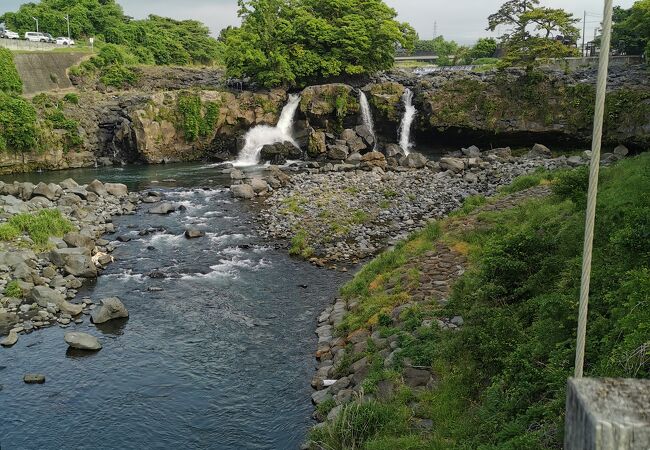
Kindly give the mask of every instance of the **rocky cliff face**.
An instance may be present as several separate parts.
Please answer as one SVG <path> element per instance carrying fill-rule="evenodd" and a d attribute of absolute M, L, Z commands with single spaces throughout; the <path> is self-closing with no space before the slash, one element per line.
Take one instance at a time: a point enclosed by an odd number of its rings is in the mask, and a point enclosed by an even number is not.
<path fill-rule="evenodd" d="M 359 90 L 343 83 L 312 86 L 304 89 L 294 125 L 294 138 L 308 156 L 317 159 L 340 159 L 346 144 L 348 157 L 358 151 L 341 138 L 346 134 L 365 142 L 365 149 L 371 149 L 376 136 L 380 151 L 395 142 L 404 107 L 402 98 L 406 86 L 414 91 L 418 115 L 413 131 L 420 142 L 435 142 L 447 139 L 459 144 L 478 143 L 486 147 L 498 142 L 509 145 L 516 139 L 527 145 L 539 140 L 547 142 L 554 140 L 586 145 L 590 139 L 595 89 L 595 71 L 572 73 L 511 71 L 479 73 L 439 72 L 423 75 L 400 71 L 382 75 L 361 88 L 368 98 L 375 122 L 375 137 L 361 126 Z M 219 73 L 212 70 L 205 74 L 194 69 L 185 71 L 171 70 L 140 78 L 145 90 L 134 89 L 118 93 L 103 93 L 92 90 L 81 91 L 79 105 L 65 105 L 65 115 L 78 121 L 82 143 L 73 149 L 63 149 L 59 130 L 48 131 L 46 151 L 42 153 L 0 156 L 0 171 L 52 170 L 120 161 L 154 163 L 208 159 L 221 161 L 235 158 L 245 132 L 258 124 L 275 125 L 288 96 L 285 90 L 266 92 L 239 91 L 218 86 Z M 624 144 L 633 148 L 646 149 L 650 144 L 650 78 L 645 68 L 613 68 L 611 72 L 604 140 L 609 145 Z M 211 88 L 184 89 L 197 83 Z"/>

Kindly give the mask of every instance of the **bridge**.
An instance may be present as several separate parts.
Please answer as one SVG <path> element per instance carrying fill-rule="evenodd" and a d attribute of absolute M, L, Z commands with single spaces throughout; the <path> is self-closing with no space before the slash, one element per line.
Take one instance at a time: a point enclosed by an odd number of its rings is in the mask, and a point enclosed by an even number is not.
<path fill-rule="evenodd" d="M 404 52 L 400 52 L 395 56 L 395 61 L 435 61 L 440 57 L 434 53 L 428 52 L 415 52 L 411 54 L 407 54 Z"/>

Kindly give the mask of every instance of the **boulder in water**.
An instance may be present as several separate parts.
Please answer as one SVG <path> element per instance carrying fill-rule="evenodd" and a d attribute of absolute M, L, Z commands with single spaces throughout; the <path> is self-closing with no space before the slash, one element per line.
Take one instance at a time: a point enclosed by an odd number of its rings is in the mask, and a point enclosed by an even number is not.
<path fill-rule="evenodd" d="M 286 163 L 287 159 L 299 159 L 302 155 L 302 151 L 291 142 L 287 141 L 280 143 L 268 144 L 263 146 L 260 155 L 261 161 L 267 161 L 277 165 L 281 165 Z"/>
<path fill-rule="evenodd" d="M 93 351 L 98 351 L 103 348 L 101 344 L 97 338 L 89 334 L 80 332 L 69 332 L 64 334 L 64 339 L 70 348 L 82 350 Z"/>
<path fill-rule="evenodd" d="M 255 193 L 252 186 L 248 184 L 241 184 L 239 185 L 234 185 L 230 188 L 232 193 L 235 198 L 248 199 L 254 199 Z"/>
<path fill-rule="evenodd" d="M 263 179 L 258 177 L 251 179 L 251 186 L 256 194 L 261 194 L 267 192 L 269 189 L 269 184 Z"/>
<path fill-rule="evenodd" d="M 15 345 L 18 340 L 18 335 L 16 331 L 12 329 L 9 333 L 4 339 L 0 340 L 0 345 L 4 347 L 10 347 L 14 345 Z"/>
<path fill-rule="evenodd" d="M 148 191 L 141 200 L 145 203 L 156 203 L 161 201 L 162 199 L 162 194 L 158 192 L 154 191 Z"/>
<path fill-rule="evenodd" d="M 159 205 L 150 209 L 149 212 L 151 214 L 155 214 L 164 215 L 169 214 L 173 212 L 177 209 L 174 205 L 168 202 L 164 202 Z"/>
<path fill-rule="evenodd" d="M 111 297 L 100 300 L 100 305 L 93 312 L 91 316 L 92 323 L 99 324 L 104 323 L 116 319 L 129 317 L 128 311 L 119 298 L 115 297 Z"/>
<path fill-rule="evenodd" d="M 184 234 L 187 239 L 195 239 L 203 237 L 206 235 L 205 231 L 199 230 L 195 228 L 190 228 L 186 229 Z"/>

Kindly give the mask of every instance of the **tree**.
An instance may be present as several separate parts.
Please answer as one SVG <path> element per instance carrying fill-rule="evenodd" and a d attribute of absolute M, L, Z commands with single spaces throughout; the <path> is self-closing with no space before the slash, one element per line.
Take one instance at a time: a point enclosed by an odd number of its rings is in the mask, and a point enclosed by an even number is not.
<path fill-rule="evenodd" d="M 501 6 L 499 11 L 488 18 L 489 25 L 488 30 L 495 31 L 498 26 L 507 26 L 511 28 L 499 38 L 506 52 L 506 56 L 503 60 L 503 65 L 523 65 L 530 67 L 536 64 L 539 59 L 575 56 L 579 53 L 574 45 L 579 36 L 579 29 L 575 26 L 578 21 L 573 15 L 563 10 L 538 6 L 540 0 L 510 0 Z"/>
<path fill-rule="evenodd" d="M 492 38 L 480 38 L 477 42 L 471 49 L 469 52 L 469 56 L 471 60 L 479 59 L 484 58 L 493 58 L 497 50 L 497 41 Z"/>
<path fill-rule="evenodd" d="M 612 39 L 612 47 L 621 53 L 638 55 L 646 52 L 650 58 L 650 0 L 638 0 L 630 9 L 624 9 L 620 7 L 616 7 L 614 11 L 614 23 Z"/>
<path fill-rule="evenodd" d="M 346 75 L 363 75 L 390 68 L 393 64 L 396 45 L 411 50 L 416 34 L 411 26 L 395 21 L 396 12 L 381 0 L 239 0 L 239 15 L 242 20 L 242 26 L 224 31 L 220 37 L 226 42 L 225 60 L 229 75 L 236 77 L 251 77 L 265 86 L 305 84 L 311 80 Z"/>

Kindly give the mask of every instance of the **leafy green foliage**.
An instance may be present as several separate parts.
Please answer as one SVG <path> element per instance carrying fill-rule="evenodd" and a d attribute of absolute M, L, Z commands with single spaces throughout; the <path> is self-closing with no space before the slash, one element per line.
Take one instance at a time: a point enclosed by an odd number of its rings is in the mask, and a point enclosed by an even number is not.
<path fill-rule="evenodd" d="M 100 47 L 104 43 L 121 45 L 138 63 L 163 65 L 212 64 L 220 59 L 222 45 L 210 36 L 208 28 L 200 22 L 192 20 L 180 21 L 153 15 L 143 20 L 135 20 L 125 15 L 121 7 L 113 0 L 44 0 L 38 3 L 27 3 L 21 6 L 18 11 L 5 13 L 0 20 L 6 22 L 7 26 L 21 33 L 33 30 L 34 22 L 32 17 L 38 17 L 41 29 L 60 36 L 67 35 L 67 26 L 63 16 L 69 13 L 71 33 L 74 38 L 96 37 Z M 107 64 L 123 63 L 115 61 Z"/>
<path fill-rule="evenodd" d="M 573 371 L 582 252 L 587 173 L 584 168 L 558 173 L 537 173 L 522 179 L 508 193 L 538 183 L 550 182 L 553 196 L 532 200 L 511 209 L 478 213 L 479 228 L 454 227 L 454 222 L 464 220 L 461 214 L 442 223 L 443 234 L 416 235 L 366 266 L 341 292 L 358 303 L 356 311 L 345 317 L 345 324 L 363 325 L 368 309 L 374 307 L 377 299 L 388 287 L 395 296 L 404 290 L 403 268 L 420 249 L 438 239 L 456 249 L 469 244 L 469 268 L 457 283 L 447 305 L 433 312 L 433 317 L 463 316 L 465 324 L 456 332 L 419 328 L 415 334 L 406 333 L 430 313 L 421 307 L 402 312 L 399 336 L 400 355 L 418 365 L 432 367 L 439 380 L 436 387 L 407 400 L 394 399 L 380 404 L 393 412 L 376 435 L 365 434 L 365 426 L 353 420 L 333 423 L 311 435 L 327 448 L 401 448 L 458 448 L 547 449 L 561 447 L 566 381 Z M 602 170 L 596 219 L 586 359 L 586 376 L 647 378 L 650 373 L 650 220 L 650 155 L 645 154 Z M 398 412 L 407 405 L 434 424 L 429 433 L 403 429 L 404 419 Z M 377 320 L 380 331 L 391 323 Z M 356 441 L 349 436 L 365 436 Z"/>
<path fill-rule="evenodd" d="M 77 105 L 79 104 L 79 98 L 78 94 L 74 93 L 68 93 L 63 97 L 63 101 L 70 104 Z"/>
<path fill-rule="evenodd" d="M 497 43 L 495 39 L 491 38 L 480 38 L 477 42 L 472 48 L 469 53 L 469 56 L 473 61 L 485 58 L 492 58 L 495 56 L 497 49 Z"/>
<path fill-rule="evenodd" d="M 363 75 L 392 67 L 396 43 L 410 49 L 414 34 L 412 27 L 395 21 L 396 13 L 381 0 L 239 0 L 239 14 L 242 19 L 241 27 L 224 30 L 222 37 L 226 44 L 225 59 L 229 74 L 236 77 L 251 76 L 265 86 L 290 85 L 303 85 L 311 80 L 346 75 Z"/>
<path fill-rule="evenodd" d="M 0 92 L 0 150 L 7 150 L 15 152 L 24 152 L 34 149 L 37 145 L 38 138 L 36 110 L 33 105 L 26 100 L 20 97 Z"/>
<path fill-rule="evenodd" d="M 0 92 L 12 94 L 21 94 L 23 87 L 22 81 L 18 73 L 13 60 L 13 56 L 10 50 L 4 48 L 0 48 Z"/>
<path fill-rule="evenodd" d="M 177 101 L 177 109 L 180 116 L 180 125 L 185 137 L 188 142 L 193 142 L 200 138 L 208 136 L 214 129 L 220 117 L 220 104 L 213 102 L 209 102 L 203 103 L 197 94 L 189 92 L 179 94 Z"/>
<path fill-rule="evenodd" d="M 650 57 L 650 0 L 637 0 L 630 9 L 624 9 L 618 6 L 614 8 L 614 24 L 612 38 L 612 47 L 622 53 L 638 55 L 645 53 Z"/>
<path fill-rule="evenodd" d="M 15 298 L 22 298 L 23 296 L 23 292 L 19 285 L 17 280 L 13 280 L 9 282 L 5 288 L 4 295 L 8 297 Z"/>
<path fill-rule="evenodd" d="M 521 65 L 531 68 L 538 64 L 537 59 L 578 56 L 578 50 L 570 45 L 564 44 L 562 40 L 557 40 L 556 37 L 561 36 L 564 41 L 575 43 L 580 35 L 580 30 L 574 25 L 579 21 L 564 10 L 538 6 L 540 0 L 507 0 L 498 11 L 488 17 L 489 26 L 487 30 L 494 31 L 499 27 L 507 27 L 508 31 L 500 37 L 501 42 L 506 51 L 506 55 L 502 62 L 502 66 Z"/>
<path fill-rule="evenodd" d="M 134 85 L 136 84 L 139 78 L 136 72 L 132 68 L 118 64 L 117 64 L 106 67 L 101 73 L 100 80 L 104 85 L 119 88 L 123 88 Z"/>
<path fill-rule="evenodd" d="M 47 247 L 49 238 L 53 236 L 61 237 L 66 233 L 74 230 L 74 228 L 70 221 L 63 217 L 58 209 L 45 209 L 33 214 L 27 213 L 18 214 L 12 217 L 5 225 L 7 227 L 13 227 L 14 231 L 12 239 L 22 233 L 27 233 L 37 248 L 42 249 Z M 12 233 L 5 232 L 2 238 L 11 236 Z"/>
<path fill-rule="evenodd" d="M 335 421 L 324 428 L 313 431 L 311 437 L 316 444 L 331 450 L 349 450 L 365 448 L 364 444 L 372 438 L 378 438 L 383 435 L 389 435 L 402 432 L 408 429 L 408 421 L 410 414 L 407 407 L 393 407 L 374 401 L 362 403 L 352 403 L 345 406 Z"/>

